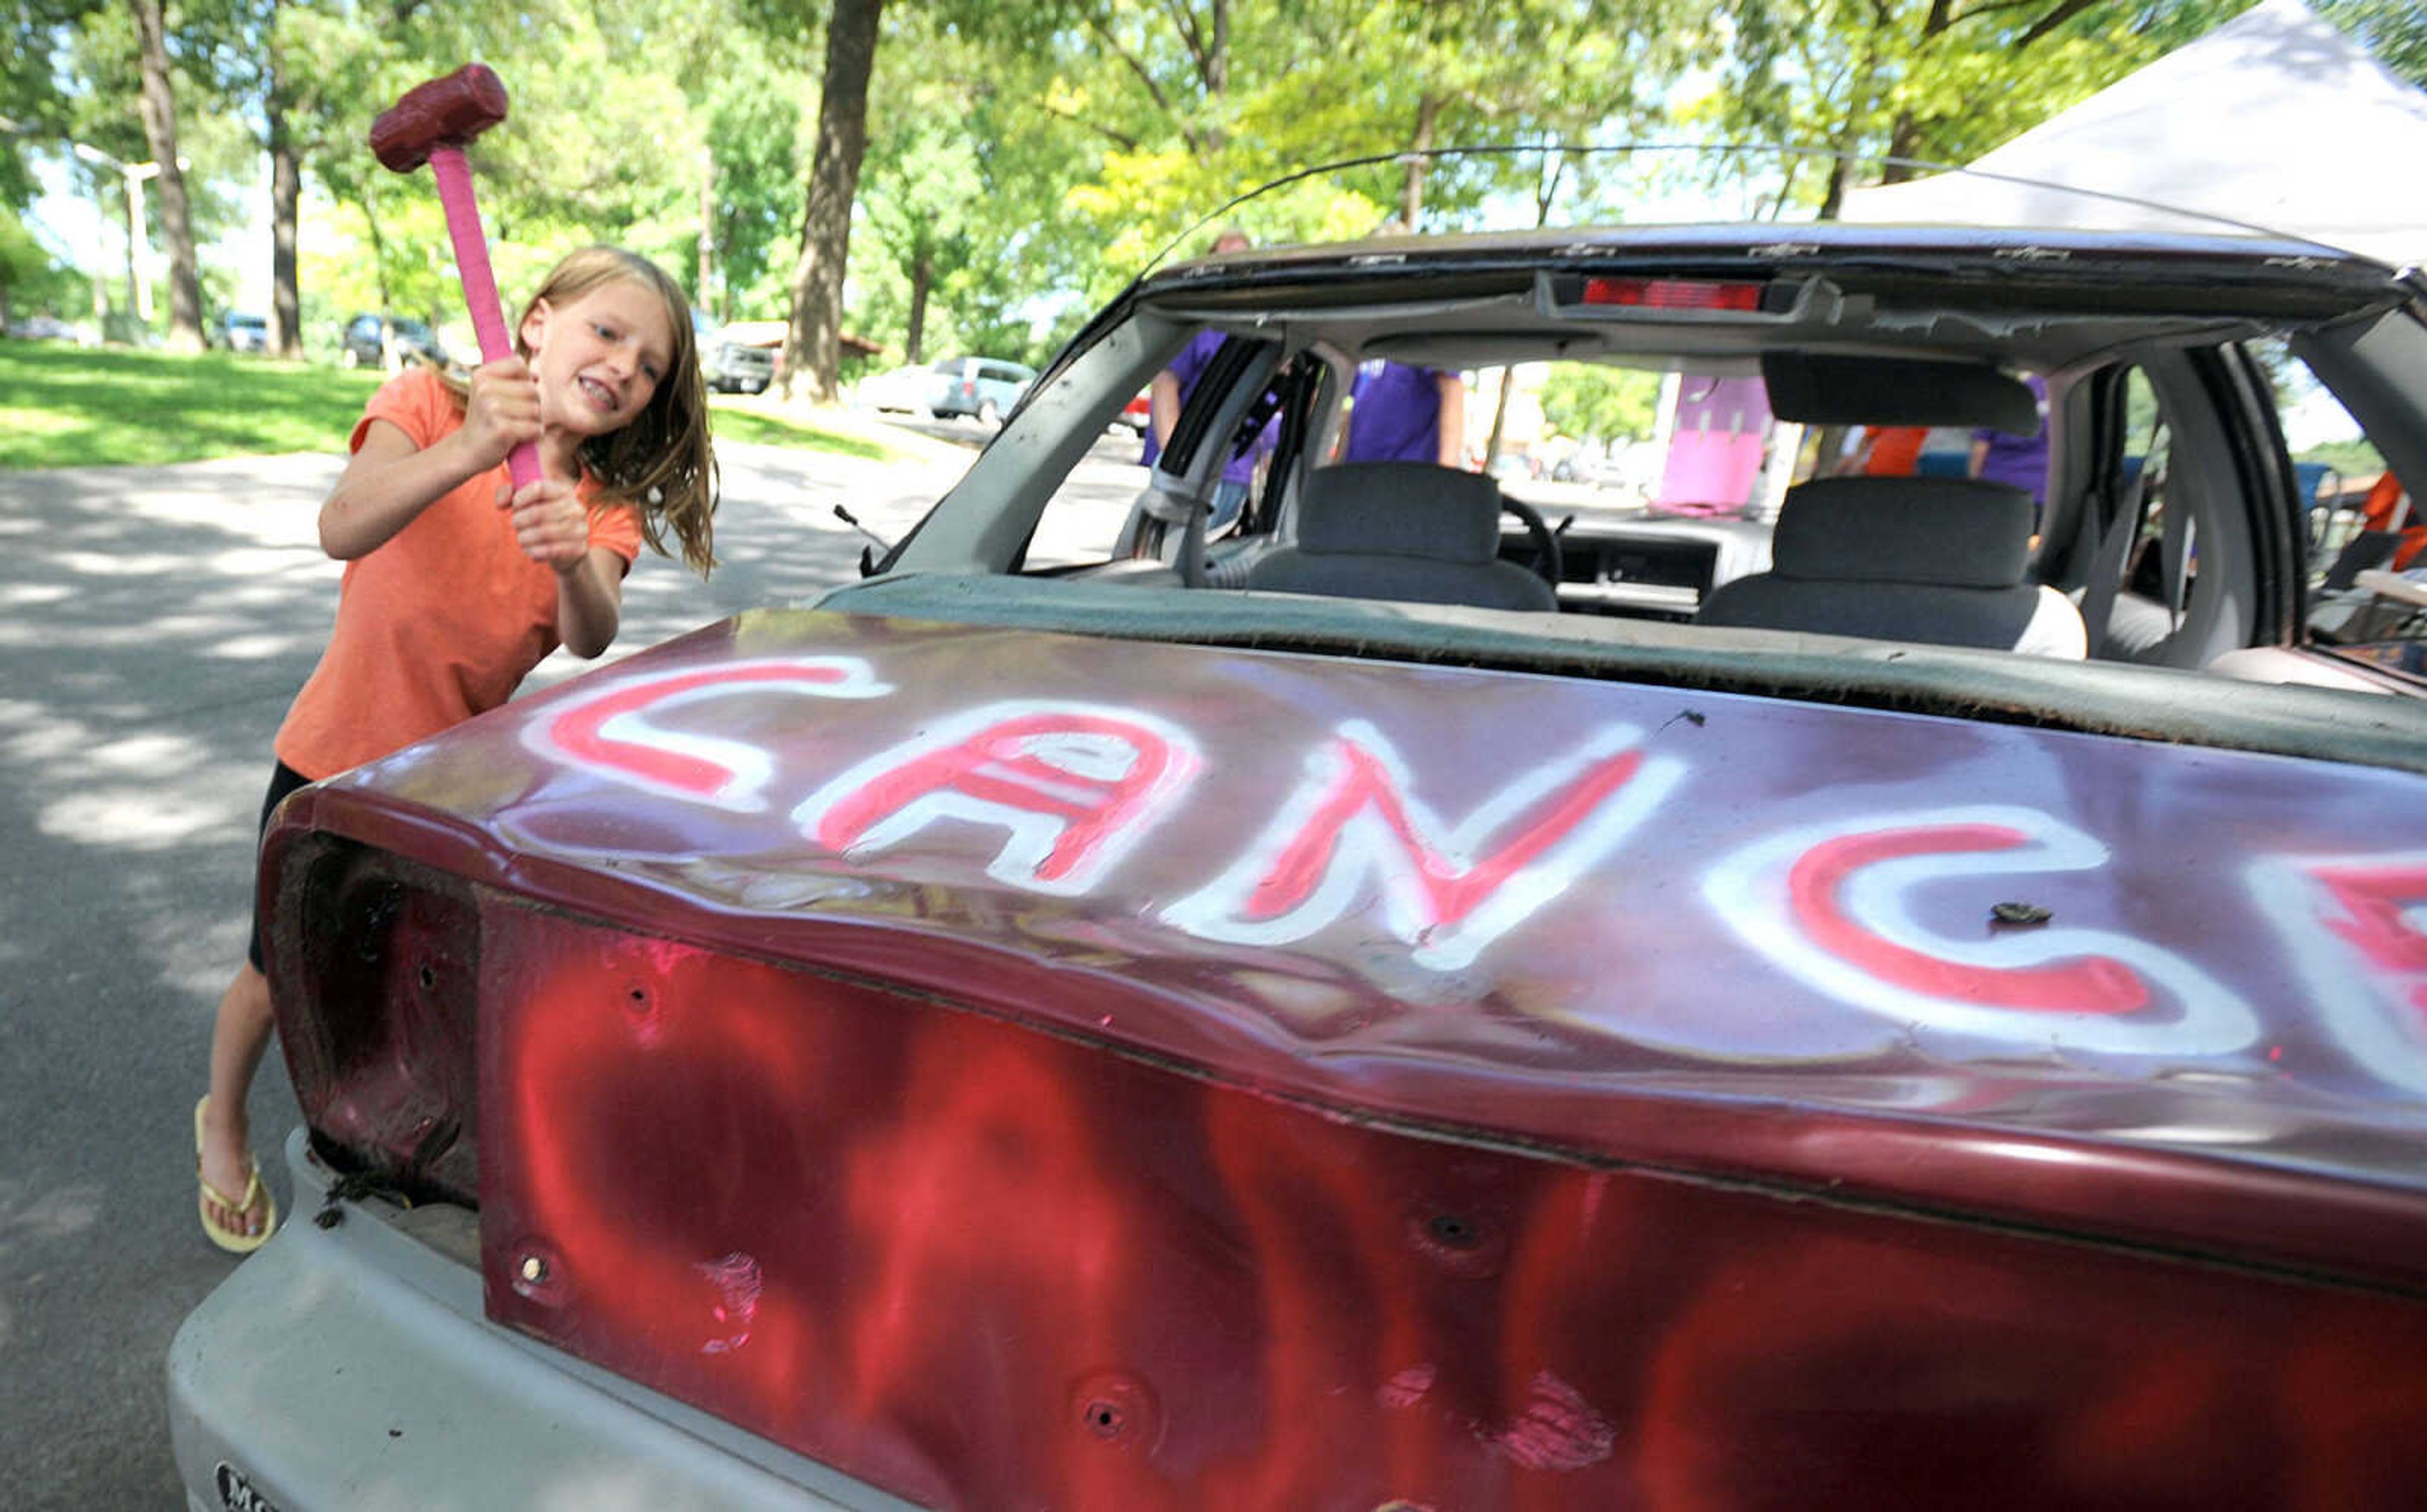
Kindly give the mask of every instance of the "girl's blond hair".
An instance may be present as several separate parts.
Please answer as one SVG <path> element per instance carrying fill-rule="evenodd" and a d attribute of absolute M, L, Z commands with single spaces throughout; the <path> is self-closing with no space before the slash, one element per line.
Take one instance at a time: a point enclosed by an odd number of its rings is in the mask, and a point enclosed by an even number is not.
<path fill-rule="evenodd" d="M 603 504 L 628 503 L 640 510 L 643 535 L 653 548 L 669 555 L 664 538 L 669 528 L 679 542 L 684 561 L 705 577 L 714 565 L 711 521 L 718 496 L 718 474 L 710 439 L 708 406 L 689 299 L 681 287 L 652 261 L 624 249 L 604 245 L 582 248 L 560 261 L 524 308 L 524 320 L 542 300 L 561 306 L 616 278 L 630 279 L 654 290 L 663 302 L 673 337 L 671 363 L 643 414 L 614 432 L 586 441 L 580 450 L 585 466 L 605 485 L 597 499 Z M 528 360 L 531 354 L 521 342 L 517 321 L 516 349 Z"/>
<path fill-rule="evenodd" d="M 638 512 L 644 538 L 652 548 L 670 557 L 665 536 L 671 531 L 687 564 L 705 577 L 713 567 L 712 517 L 718 503 L 718 471 L 711 444 L 706 398 L 689 298 L 677 284 L 653 262 L 625 249 L 598 244 L 578 250 L 559 262 L 526 303 L 514 328 L 515 351 L 527 361 L 532 356 L 520 330 L 540 301 L 562 306 L 617 278 L 630 280 L 654 291 L 664 304 L 674 344 L 669 366 L 642 414 L 614 432 L 584 441 L 579 453 L 585 468 L 602 485 L 593 500 L 596 507 L 628 504 Z M 443 374 L 460 400 L 468 395 L 468 383 Z"/>

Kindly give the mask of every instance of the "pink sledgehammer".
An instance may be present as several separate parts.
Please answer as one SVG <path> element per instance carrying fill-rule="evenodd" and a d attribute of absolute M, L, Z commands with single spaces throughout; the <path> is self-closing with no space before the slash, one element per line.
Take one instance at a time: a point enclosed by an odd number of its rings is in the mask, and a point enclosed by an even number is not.
<path fill-rule="evenodd" d="M 509 99 L 498 74 L 483 64 L 470 63 L 447 75 L 414 87 L 371 123 L 368 143 L 383 167 L 408 174 L 427 161 L 436 181 L 468 309 L 484 364 L 513 355 L 493 274 L 464 148 L 477 136 L 506 118 Z M 516 490 L 542 477 L 535 443 L 517 444 L 507 460 Z"/>

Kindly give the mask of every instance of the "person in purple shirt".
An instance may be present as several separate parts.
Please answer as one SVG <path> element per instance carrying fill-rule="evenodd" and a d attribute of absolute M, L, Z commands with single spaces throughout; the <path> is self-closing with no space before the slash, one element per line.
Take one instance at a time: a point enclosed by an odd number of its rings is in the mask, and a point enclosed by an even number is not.
<path fill-rule="evenodd" d="M 1360 365 L 1351 394 L 1351 403 L 1341 461 L 1413 461 L 1463 468 L 1465 386 L 1459 374 L 1376 359 Z"/>
<path fill-rule="evenodd" d="M 1972 477 L 2019 487 L 2031 495 L 2035 507 L 2043 503 L 2046 487 L 2049 449 L 2045 381 L 2034 373 L 2023 380 L 2037 400 L 2039 421 L 2037 431 L 2028 437 L 2017 437 L 1997 430 L 1977 430 L 1973 434 L 1969 472 Z"/>
<path fill-rule="evenodd" d="M 1219 330 L 1200 332 L 1151 383 L 1149 423 L 1145 440 L 1144 464 L 1152 467 L 1203 371 L 1226 339 Z M 1212 497 L 1213 515 L 1206 526 L 1209 535 L 1226 528 L 1236 519 L 1251 489 L 1258 466 L 1278 443 L 1279 416 L 1269 420 L 1252 443 L 1233 454 L 1225 464 Z"/>
<path fill-rule="evenodd" d="M 1196 335 L 1170 365 L 1154 378 L 1149 387 L 1149 418 L 1143 441 L 1142 465 L 1153 466 L 1204 369 L 1224 342 L 1224 333 L 1208 330 Z M 1253 484 L 1255 470 L 1278 440 L 1278 419 L 1268 423 L 1251 446 L 1234 454 L 1226 463 L 1212 498 L 1213 513 L 1206 528 L 1209 535 L 1228 528 L 1239 513 Z M 1245 250 L 1251 245 L 1245 234 L 1233 229 L 1220 232 L 1207 252 L 1216 254 Z"/>

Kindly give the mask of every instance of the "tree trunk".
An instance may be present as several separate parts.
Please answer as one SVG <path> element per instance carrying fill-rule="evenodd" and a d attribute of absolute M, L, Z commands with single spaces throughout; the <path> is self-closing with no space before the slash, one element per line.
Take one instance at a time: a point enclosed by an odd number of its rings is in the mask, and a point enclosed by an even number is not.
<path fill-rule="evenodd" d="M 1212 39 L 1204 76 L 1209 94 L 1218 97 L 1228 93 L 1228 58 L 1229 0 L 1213 0 L 1210 30 Z"/>
<path fill-rule="evenodd" d="M 1845 158 L 1839 157 L 1832 160 L 1826 183 L 1823 200 L 1816 217 L 1817 220 L 1832 221 L 1838 219 L 1846 187 L 1847 171 Z"/>
<path fill-rule="evenodd" d="M 1229 0 L 1213 0 L 1199 72 L 1209 102 L 1218 102 L 1228 95 L 1228 75 Z M 1218 109 L 1214 113 L 1214 124 L 1203 134 L 1199 158 L 1208 162 L 1220 154 L 1227 145 L 1227 112 Z"/>
<path fill-rule="evenodd" d="M 701 308 L 709 308 L 713 266 L 712 259 L 715 233 L 714 161 L 712 150 L 703 148 L 699 207 L 699 236 L 697 257 L 697 279 L 693 293 L 694 301 Z M 730 319 L 729 297 L 718 301 L 718 315 L 721 319 Z"/>
<path fill-rule="evenodd" d="M 911 293 L 905 337 L 905 362 L 914 366 L 921 361 L 923 349 L 923 327 L 927 303 L 933 280 L 934 255 L 932 249 L 923 246 L 914 254 L 911 270 Z"/>
<path fill-rule="evenodd" d="M 124 212 L 126 252 L 125 273 L 126 283 L 124 309 L 131 327 L 142 324 L 149 316 L 149 296 L 138 260 L 144 251 L 138 240 L 138 227 L 142 223 L 139 181 L 122 173 L 120 181 Z"/>
<path fill-rule="evenodd" d="M 1514 366 L 1504 366 L 1500 371 L 1492 423 L 1485 454 L 1484 466 L 1488 470 L 1500 456 L 1513 385 Z"/>
<path fill-rule="evenodd" d="M 375 290 L 379 313 L 384 314 L 392 305 L 384 247 L 384 240 L 380 222 L 366 194 L 360 203 L 373 254 Z"/>
<path fill-rule="evenodd" d="M 1877 65 L 1870 40 L 1866 37 L 1860 45 L 1855 81 L 1847 97 L 1845 117 L 1839 123 L 1833 143 L 1837 154 L 1832 159 L 1822 202 L 1816 218 L 1820 220 L 1832 221 L 1838 219 L 1849 178 L 1849 157 L 1858 145 L 1857 116 L 1865 102 L 1870 100 Z"/>
<path fill-rule="evenodd" d="M 273 209 L 271 350 L 282 357 L 300 358 L 303 354 L 300 310 L 300 282 L 298 267 L 298 234 L 301 165 L 281 120 L 275 125 L 271 155 Z"/>
<path fill-rule="evenodd" d="M 1774 221 L 1782 216 L 1791 200 L 1799 175 L 1801 159 L 1790 155 L 1782 167 L 1779 187 L 1775 195 L 1769 202 L 1766 211 L 1757 215 L 1756 219 L 1766 221 Z"/>
<path fill-rule="evenodd" d="M 186 189 L 177 161 L 177 135 L 170 61 L 166 52 L 161 0 L 132 0 L 140 46 L 141 74 L 140 111 L 148 144 L 156 164 L 160 218 L 171 262 L 171 323 L 168 343 L 171 350 L 199 351 L 203 347 L 198 268 Z"/>
<path fill-rule="evenodd" d="M 1442 103 L 1427 95 L 1420 101 L 1415 129 L 1410 145 L 1410 155 L 1405 164 L 1400 218 L 1406 233 L 1412 234 L 1417 230 L 1422 211 L 1425 178 L 1430 159 L 1420 154 L 1432 148 L 1437 119 Z"/>
<path fill-rule="evenodd" d="M 817 142 L 806 202 L 801 253 L 790 284 L 791 317 L 776 377 L 788 399 L 797 397 L 796 383 L 806 380 L 808 398 L 819 402 L 833 402 L 839 393 L 840 317 L 852 209 L 866 143 L 866 106 L 884 0 L 837 0 L 828 22 Z"/>
<path fill-rule="evenodd" d="M 276 12 L 273 7 L 268 87 L 265 103 L 267 144 L 271 164 L 272 222 L 272 304 L 269 340 L 270 353 L 291 359 L 302 355 L 297 251 L 298 208 L 300 196 L 300 164 L 288 124 L 288 100 L 283 52 L 275 41 Z"/>
<path fill-rule="evenodd" d="M 1915 176 L 1916 171 L 1909 162 L 1917 153 L 1921 138 L 1921 123 L 1909 108 L 1900 111 L 1892 131 L 1888 147 L 1889 161 L 1882 168 L 1881 183 L 1886 185 L 1907 182 Z"/>

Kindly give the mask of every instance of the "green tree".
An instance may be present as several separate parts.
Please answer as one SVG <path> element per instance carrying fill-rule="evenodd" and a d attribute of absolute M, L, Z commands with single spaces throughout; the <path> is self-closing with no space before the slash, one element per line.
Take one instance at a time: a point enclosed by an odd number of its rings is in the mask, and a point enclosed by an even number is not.
<path fill-rule="evenodd" d="M 2427 89 L 2427 10 L 2415 0 L 2320 0 L 2315 8 L 2322 16 L 2363 43 L 2391 72 L 2414 85 Z"/>
<path fill-rule="evenodd" d="M 780 73 L 754 51 L 735 73 L 723 75 L 708 100 L 707 139 L 713 169 L 710 259 L 720 272 L 718 312 L 728 319 L 761 311 L 785 292 L 781 282 L 772 280 L 797 231 L 802 181 L 797 148 L 803 119 L 796 81 Z"/>
<path fill-rule="evenodd" d="M 2247 6 L 2247 0 L 2218 4 L 2129 0 L 1730 0 L 1708 14 L 1698 43 L 1721 60 L 1717 86 L 1688 114 L 1730 138 L 1821 149 L 1835 155 L 1811 160 L 1787 155 L 1776 166 L 1778 201 L 1815 203 L 1822 219 L 1835 217 L 1845 189 L 1870 177 L 1896 183 L 1919 171 L 1912 163 L 1952 164 L 1968 160 L 2088 96 Z"/>
<path fill-rule="evenodd" d="M 61 57 L 80 16 L 93 7 L 85 0 L 7 0 L 0 8 L 0 205 L 20 212 L 34 202 L 40 187 L 28 154 L 41 147 L 59 145 L 67 134 L 69 102 L 59 87 Z M 25 228 L 20 216 L 0 219 L 0 323 L 11 318 L 11 312 L 55 302 L 54 279 L 66 276 Z"/>
<path fill-rule="evenodd" d="M 1539 392 L 1544 419 L 1558 435 L 1591 443 L 1649 438 L 1654 431 L 1661 382 L 1657 374 L 1580 363 L 1556 363 Z"/>
<path fill-rule="evenodd" d="M 1034 13 L 974 11 L 949 3 L 893 8 L 871 101 L 870 144 L 858 203 L 861 253 L 854 261 L 853 323 L 859 334 L 897 345 L 913 359 L 960 350 L 1034 361 L 1049 353 L 1052 333 L 1039 334 L 1039 322 L 1068 311 L 1100 254 L 1084 222 L 1067 213 L 1065 195 L 1097 164 L 1098 148 L 1067 119 L 1039 109 L 1056 79 L 1050 47 L 1022 41 L 1019 29 Z"/>
<path fill-rule="evenodd" d="M 155 184 L 160 221 L 171 262 L 170 345 L 172 350 L 200 350 L 204 345 L 199 274 L 184 168 L 179 159 L 175 94 L 162 0 L 130 0 L 138 36 L 141 82 L 139 109 L 151 159 L 156 170 Z"/>
<path fill-rule="evenodd" d="M 1338 101 L 1316 143 L 1334 136 L 1409 154 L 1397 170 L 1397 219 L 1413 228 L 1427 224 L 1427 199 L 1448 191 L 1451 224 L 1458 210 L 1503 197 L 1533 194 L 1539 187 L 1536 159 L 1485 157 L 1436 166 L 1423 154 L 1439 146 L 1588 140 L 1606 130 L 1629 135 L 1659 117 L 1661 94 L 1685 60 L 1673 41 L 1683 6 L 1665 0 L 1446 0 L 1425 5 L 1338 5 L 1318 21 L 1333 67 L 1291 71 L 1279 82 L 1287 96 L 1312 106 L 1318 94 Z"/>
<path fill-rule="evenodd" d="M 61 88 L 66 53 L 83 17 L 99 8 L 99 0 L 7 0 L 0 4 L 0 203 L 20 210 L 34 200 L 39 189 L 27 154 L 30 150 L 56 145 L 66 136 L 71 111 L 69 91 Z"/>
<path fill-rule="evenodd" d="M 340 309 L 389 309 L 450 322 L 463 318 L 463 299 L 432 181 L 425 170 L 399 176 L 381 166 L 366 145 L 370 121 L 409 89 L 475 58 L 495 58 L 509 93 L 509 116 L 472 143 L 468 154 L 503 299 L 513 305 L 565 251 L 587 241 L 607 240 L 629 246 L 680 274 L 693 266 L 699 239 L 699 165 L 706 150 L 703 124 L 679 82 L 698 74 L 692 38 L 672 23 L 627 6 L 609 11 L 586 0 L 546 0 L 509 11 L 499 7 L 412 8 L 374 27 L 351 6 L 286 0 L 279 18 L 288 55 L 315 58 L 287 112 L 302 170 L 341 208 L 328 231 L 356 240 L 360 268 L 318 266 Z"/>
<path fill-rule="evenodd" d="M 888 135 L 879 156 L 871 154 L 870 191 L 863 199 L 862 212 L 881 252 L 889 256 L 902 275 L 906 306 L 903 316 L 903 350 L 905 360 L 916 364 L 925 355 L 929 304 L 939 285 L 969 266 L 974 253 L 976 223 L 985 200 L 976 159 L 968 143 L 947 122 L 922 113 Z"/>
<path fill-rule="evenodd" d="M 1257 241 L 1362 236 L 1394 217 L 1426 228 L 1470 224 L 1534 188 L 1539 159 L 1530 155 L 1426 158 L 1429 146 L 1588 140 L 1658 119 L 1670 81 L 1686 63 L 1671 0 L 1240 0 L 1220 8 L 1100 0 L 1078 25 L 1044 37 L 1055 69 L 1039 114 L 1084 136 L 1098 161 L 1067 196 L 1096 248 L 1087 294 L 1099 299 L 1170 246 L 1193 253 L 1206 214 L 1242 192 L 1323 163 L 1371 157 L 1378 162 L 1291 181 L 1226 216 Z"/>
<path fill-rule="evenodd" d="M 17 218 L 0 219 L 0 326 L 24 312 L 46 310 L 56 314 L 72 314 L 84 308 L 90 298 L 89 285 L 74 269 L 59 265 Z"/>
<path fill-rule="evenodd" d="M 776 381 L 789 398 L 804 382 L 809 398 L 830 402 L 839 393 L 842 304 L 852 213 L 866 146 L 867 92 L 875 61 L 884 0 L 836 0 L 826 29 L 816 143 L 803 222 L 801 248 L 790 284 L 790 322 L 777 366 Z"/>
<path fill-rule="evenodd" d="M 181 52 L 215 115 L 262 123 L 258 135 L 247 134 L 248 158 L 268 157 L 271 189 L 270 347 L 279 355 L 300 356 L 301 339 L 297 259 L 298 215 L 301 186 L 301 139 L 307 138 L 317 111 L 326 109 L 328 98 L 315 89 L 314 80 L 324 77 L 317 67 L 299 67 L 291 31 L 281 19 L 311 0 L 196 0 L 182 8 Z M 235 177 L 246 179 L 245 165 L 236 166 Z"/>

